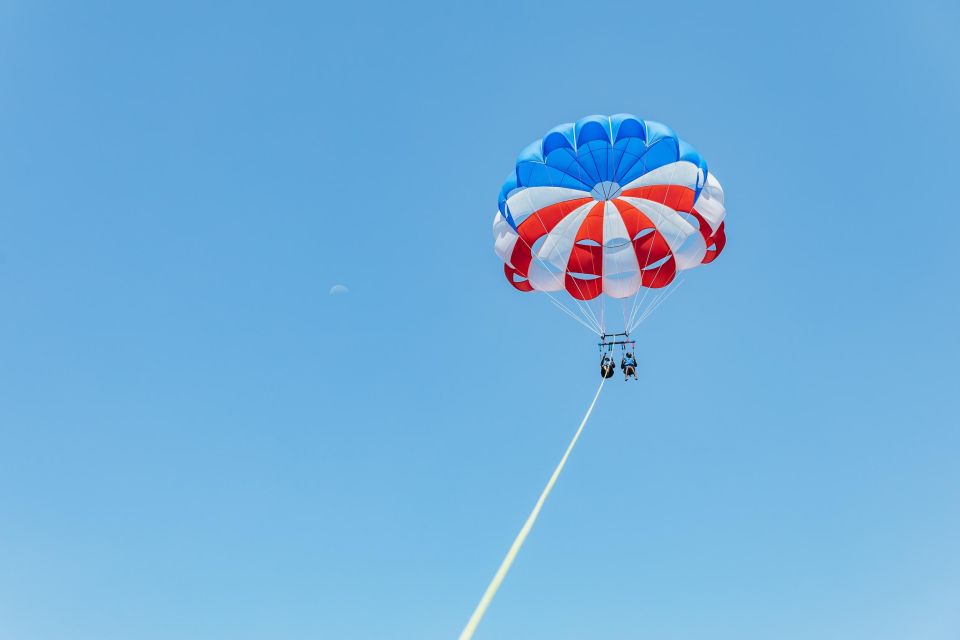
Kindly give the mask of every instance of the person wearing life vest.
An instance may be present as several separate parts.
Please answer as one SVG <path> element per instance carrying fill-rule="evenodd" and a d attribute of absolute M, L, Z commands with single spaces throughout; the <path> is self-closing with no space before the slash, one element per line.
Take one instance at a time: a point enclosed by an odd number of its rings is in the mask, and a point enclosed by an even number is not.
<path fill-rule="evenodd" d="M 615 367 L 614 361 L 609 354 L 604 354 L 600 364 L 600 368 L 601 376 L 606 379 L 610 378 L 614 375 Z"/>
<path fill-rule="evenodd" d="M 624 371 L 625 381 L 629 379 L 631 376 L 638 380 L 636 372 L 637 362 L 635 358 L 631 352 L 627 352 L 621 361 L 621 369 Z"/>

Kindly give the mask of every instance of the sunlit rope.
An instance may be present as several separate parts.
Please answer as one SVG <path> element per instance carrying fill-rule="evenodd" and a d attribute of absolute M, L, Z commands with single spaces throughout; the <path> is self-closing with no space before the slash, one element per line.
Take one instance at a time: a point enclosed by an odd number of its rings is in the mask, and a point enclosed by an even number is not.
<path fill-rule="evenodd" d="M 601 382 L 589 407 L 565 452 L 550 478 L 539 498 L 483 595 L 464 629 L 460 635 L 458 640 L 470 640 L 473 636 L 489 605 L 499 588 L 523 544 L 531 530 L 545 502 L 565 465 L 567 460 L 578 440 L 593 410 L 604 384 L 606 378 L 601 378 Z"/>

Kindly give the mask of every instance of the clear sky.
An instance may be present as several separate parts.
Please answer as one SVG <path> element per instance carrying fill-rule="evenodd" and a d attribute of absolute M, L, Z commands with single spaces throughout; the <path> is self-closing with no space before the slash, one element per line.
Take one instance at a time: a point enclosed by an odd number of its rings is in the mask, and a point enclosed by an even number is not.
<path fill-rule="evenodd" d="M 14 640 L 372 640 L 453 638 L 460 631 L 572 434 L 598 383 L 594 338 L 543 300 L 511 289 L 493 252 L 490 227 L 500 185 L 520 149 L 555 125 L 590 114 L 627 112 L 669 124 L 701 152 L 726 189 L 729 243 L 719 261 L 695 272 L 640 331 L 640 384 L 612 379 L 543 514 L 477 635 L 478 639 L 834 640 L 956 639 L 960 634 L 960 421 L 957 148 L 960 136 L 960 11 L 955 3 L 632 3 L 596 1 L 445 3 L 0 2 L 0 638 Z"/>

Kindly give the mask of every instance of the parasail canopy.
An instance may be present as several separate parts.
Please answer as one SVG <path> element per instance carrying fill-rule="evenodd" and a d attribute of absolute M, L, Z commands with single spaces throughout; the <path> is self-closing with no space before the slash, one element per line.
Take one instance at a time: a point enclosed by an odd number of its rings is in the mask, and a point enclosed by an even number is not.
<path fill-rule="evenodd" d="M 646 304 L 647 290 L 679 285 L 678 273 L 714 261 L 725 245 L 723 189 L 698 152 L 665 125 L 624 114 L 610 116 L 592 116 L 556 127 L 522 151 L 502 187 L 493 226 L 496 254 L 503 260 L 506 279 L 520 291 L 542 291 L 567 312 L 577 316 L 592 330 L 603 333 L 615 327 L 631 332 L 670 292 L 660 292 Z M 603 298 L 621 300 L 622 322 L 609 313 Z"/>

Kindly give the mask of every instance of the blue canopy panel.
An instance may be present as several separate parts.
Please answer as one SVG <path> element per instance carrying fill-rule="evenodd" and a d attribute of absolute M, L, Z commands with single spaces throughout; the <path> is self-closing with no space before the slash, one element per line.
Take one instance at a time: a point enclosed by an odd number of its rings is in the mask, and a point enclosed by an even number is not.
<path fill-rule="evenodd" d="M 707 166 L 700 154 L 689 144 L 679 138 L 672 129 L 661 123 L 643 120 L 629 114 L 617 114 L 612 116 L 592 115 L 581 119 L 574 123 L 566 123 L 552 129 L 542 138 L 527 146 L 518 156 L 514 170 L 505 180 L 499 196 L 498 209 L 512 228 L 517 228 L 506 201 L 510 196 L 524 188 L 545 186 L 562 187 L 584 191 L 588 196 L 597 185 L 613 183 L 622 187 L 653 170 L 679 160 L 689 161 L 701 168 L 703 177 L 696 186 L 696 197 L 706 181 Z"/>

